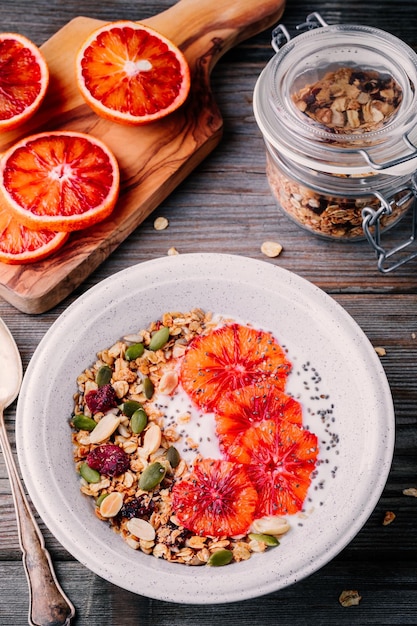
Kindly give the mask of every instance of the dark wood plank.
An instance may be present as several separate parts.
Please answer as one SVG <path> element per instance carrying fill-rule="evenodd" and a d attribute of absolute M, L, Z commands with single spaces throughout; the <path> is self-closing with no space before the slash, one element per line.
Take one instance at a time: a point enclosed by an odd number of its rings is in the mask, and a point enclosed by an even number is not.
<path fill-rule="evenodd" d="M 279 213 L 271 196 L 264 172 L 264 145 L 252 115 L 252 91 L 258 75 L 272 54 L 268 31 L 254 37 L 225 55 L 212 74 L 212 88 L 224 119 L 224 138 L 216 150 L 174 191 L 74 293 L 49 312 L 36 316 L 27 316 L 0 299 L 0 314 L 14 333 L 26 367 L 40 339 L 67 306 L 92 285 L 126 267 L 163 255 L 174 245 L 180 253 L 200 251 L 233 253 L 264 260 L 295 272 L 329 292 L 357 321 L 373 345 L 386 348 L 386 355 L 380 358 L 392 390 L 397 424 L 395 455 L 387 483 L 378 505 L 359 534 L 332 562 L 306 580 L 273 594 L 241 603 L 200 607 L 159 602 L 128 593 L 95 576 L 76 561 L 53 538 L 41 520 L 40 524 L 63 586 L 77 607 L 76 626 L 184 626 L 209 625 L 252 626 L 369 625 L 382 626 L 417 624 L 416 588 L 417 552 L 417 498 L 404 496 L 403 489 L 417 486 L 417 260 L 386 277 L 380 274 L 367 243 L 343 244 L 322 241 L 300 230 Z M 150 17 L 173 3 L 169 0 L 146 3 L 141 0 L 89 1 L 7 0 L 0 5 L 1 28 L 22 32 L 40 44 L 73 17 L 80 15 L 103 19 Z M 385 28 L 417 49 L 417 3 L 413 0 L 369 0 L 366 4 L 359 2 L 289 0 L 283 20 L 292 32 L 309 12 L 318 10 L 329 23 L 354 22 Z M 11 493 L 3 460 L 0 454 L 0 626 L 22 626 L 27 623 L 27 587 L 20 557 Z M 268 261 L 259 249 L 266 238 L 281 241 L 285 249 L 279 258 Z M 363 599 L 358 607 L 342 608 L 337 600 L 342 589 L 358 589 Z M 6 412 L 7 428 L 14 448 L 15 406 Z M 166 231 L 155 231 L 152 221 L 161 214 L 170 220 Z M 381 525 L 387 510 L 397 514 L 390 526 Z M 398 227 L 398 237 L 408 234 L 405 221 Z"/>

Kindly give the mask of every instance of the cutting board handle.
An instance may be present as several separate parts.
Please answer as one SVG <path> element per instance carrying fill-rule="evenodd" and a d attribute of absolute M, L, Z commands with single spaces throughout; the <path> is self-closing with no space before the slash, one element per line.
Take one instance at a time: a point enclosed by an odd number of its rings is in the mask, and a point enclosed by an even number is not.
<path fill-rule="evenodd" d="M 220 57 L 231 48 L 246 39 L 276 24 L 282 15 L 285 5 L 285 0 L 228 0 L 219 3 L 214 0 L 181 0 L 170 8 L 151 18 L 153 27 L 174 41 L 186 54 L 191 65 L 196 58 L 201 55 L 201 41 L 207 36 L 207 42 L 217 42 L 216 51 L 211 57 L 209 63 L 209 71 L 213 67 Z M 197 41 L 199 46 L 193 46 Z"/>

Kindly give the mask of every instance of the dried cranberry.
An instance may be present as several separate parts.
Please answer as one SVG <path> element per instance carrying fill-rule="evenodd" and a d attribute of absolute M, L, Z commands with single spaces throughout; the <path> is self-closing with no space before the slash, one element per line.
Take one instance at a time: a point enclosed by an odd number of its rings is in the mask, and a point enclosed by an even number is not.
<path fill-rule="evenodd" d="M 91 450 L 87 456 L 86 461 L 89 467 L 98 471 L 102 474 L 112 477 L 124 473 L 129 467 L 129 457 L 123 449 L 114 444 L 103 444 Z"/>
<path fill-rule="evenodd" d="M 117 397 L 112 385 L 109 383 L 97 389 L 89 391 L 85 396 L 85 401 L 88 407 L 93 414 L 99 412 L 105 412 L 117 406 Z"/>
<path fill-rule="evenodd" d="M 148 519 L 148 521 L 155 509 L 155 504 L 148 496 L 144 495 L 139 498 L 134 498 L 124 504 L 119 512 L 119 516 L 125 518 L 130 519 L 135 517 L 139 518 Z"/>

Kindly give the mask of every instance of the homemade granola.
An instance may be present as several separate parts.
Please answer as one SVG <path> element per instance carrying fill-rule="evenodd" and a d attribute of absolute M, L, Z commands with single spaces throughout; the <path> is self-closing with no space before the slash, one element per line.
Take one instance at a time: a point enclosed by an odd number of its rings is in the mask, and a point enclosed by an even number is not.
<path fill-rule="evenodd" d="M 395 114 L 402 100 L 402 89 L 391 76 L 382 76 L 380 72 L 349 67 L 342 67 L 334 71 L 329 71 L 319 80 L 312 84 L 307 85 L 293 95 L 293 100 L 297 108 L 308 117 L 336 133 L 346 134 L 355 133 L 363 133 L 376 130 L 382 126 Z"/>
<path fill-rule="evenodd" d="M 276 515 L 266 515 L 254 520 L 247 534 L 234 536 L 202 536 L 183 527 L 173 509 L 172 492 L 174 485 L 191 475 L 194 462 L 202 458 L 198 442 L 181 430 L 191 420 L 185 409 L 175 420 L 166 420 L 164 399 L 175 393 L 179 380 L 175 364 L 184 354 L 192 339 L 205 334 L 219 325 L 210 314 L 197 308 L 188 313 L 167 313 L 148 327 L 134 335 L 126 336 L 97 354 L 97 361 L 78 376 L 71 423 L 75 466 L 80 475 L 81 492 L 93 499 L 95 516 L 109 524 L 134 549 L 173 562 L 191 565 L 222 565 L 249 559 L 253 553 L 262 552 L 279 543 L 279 538 L 289 530 L 290 526 L 286 518 Z"/>
<path fill-rule="evenodd" d="M 267 150 L 267 158 L 266 173 L 271 190 L 280 207 L 291 217 L 302 226 L 320 235 L 342 240 L 349 239 L 364 238 L 362 211 L 364 207 L 369 207 L 377 211 L 380 207 L 380 201 L 376 196 L 360 197 L 353 198 L 321 193 L 289 177 L 280 169 L 273 156 Z M 409 208 L 413 201 L 412 197 L 405 198 L 406 192 L 400 192 L 395 195 L 391 204 L 392 211 L 391 215 L 381 217 L 381 226 L 385 228 L 396 222 Z"/>

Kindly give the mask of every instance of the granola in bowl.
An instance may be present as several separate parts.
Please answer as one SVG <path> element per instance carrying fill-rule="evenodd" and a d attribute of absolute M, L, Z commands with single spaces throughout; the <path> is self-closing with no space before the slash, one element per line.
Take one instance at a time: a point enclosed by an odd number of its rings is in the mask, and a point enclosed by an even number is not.
<path fill-rule="evenodd" d="M 362 527 L 377 504 L 388 474 L 394 441 L 395 423 L 389 388 L 378 356 L 361 329 L 332 298 L 300 277 L 272 263 L 228 255 L 206 254 L 184 254 L 151 260 L 129 268 L 94 286 L 66 310 L 44 337 L 28 369 L 18 406 L 17 433 L 19 460 L 24 482 L 37 511 L 56 539 L 79 562 L 110 583 L 134 593 L 164 601 L 192 604 L 218 604 L 243 600 L 282 589 L 314 573 L 340 552 Z M 115 529 L 110 518 L 100 519 L 95 515 L 97 496 L 84 495 L 79 488 L 88 485 L 75 469 L 86 457 L 74 461 L 72 437 L 79 431 L 70 427 L 74 393 L 81 394 L 75 381 L 87 369 L 93 370 L 100 353 L 129 336 L 129 347 L 137 342 L 140 329 L 149 329 L 151 320 L 165 321 L 164 311 L 192 311 L 196 305 L 223 317 L 229 333 L 233 330 L 232 320 L 270 331 L 284 349 L 292 364 L 283 393 L 301 402 L 304 426 L 319 437 L 319 454 L 303 509 L 294 515 L 275 515 L 291 527 L 279 540 L 279 547 L 268 546 L 263 553 L 252 553 L 249 559 L 221 567 L 187 566 L 132 549 Z M 244 417 L 247 393 L 223 400 L 220 431 L 217 437 L 211 416 L 204 410 L 187 415 L 189 401 L 177 386 L 177 393 L 154 399 L 167 417 L 165 428 L 174 426 L 180 437 L 173 445 L 190 467 L 199 452 L 204 460 L 225 461 L 218 444 L 229 445 L 228 402 L 239 406 L 239 414 Z M 267 445 L 275 427 L 248 432 L 244 441 Z M 216 318 L 194 340 L 217 332 Z M 294 421 L 300 418 L 294 403 L 289 413 Z M 187 484 L 188 469 L 174 484 Z M 230 558 L 227 547 L 223 547 L 218 559 Z M 107 442 L 94 444 L 95 449 L 110 442 L 121 433 L 114 433 Z M 117 466 L 121 460 L 111 454 L 109 463 Z M 124 482 L 117 476 L 108 480 L 116 485 Z M 192 534 L 200 543 L 206 535 Z M 214 436 L 217 440 L 217 456 L 213 450 Z M 286 432 L 297 432 L 294 423 Z M 158 489 L 171 488 L 164 481 Z M 184 506 L 177 517 L 187 515 Z M 257 528 L 255 534 L 263 534 L 265 528 Z M 363 461 L 371 471 L 364 473 Z"/>
<path fill-rule="evenodd" d="M 97 354 L 97 361 L 78 376 L 71 423 L 75 467 L 79 474 L 81 492 L 92 499 L 94 514 L 113 528 L 131 548 L 168 561 L 191 565 L 220 565 L 247 560 L 251 555 L 275 547 L 290 528 L 289 516 L 301 511 L 315 471 L 318 452 L 318 438 L 304 426 L 301 403 L 285 393 L 286 379 L 292 367 L 284 350 L 271 334 L 194 309 L 188 313 L 167 313 L 136 334 L 124 337 Z M 269 454 L 277 466 L 271 470 L 265 460 Z"/>

